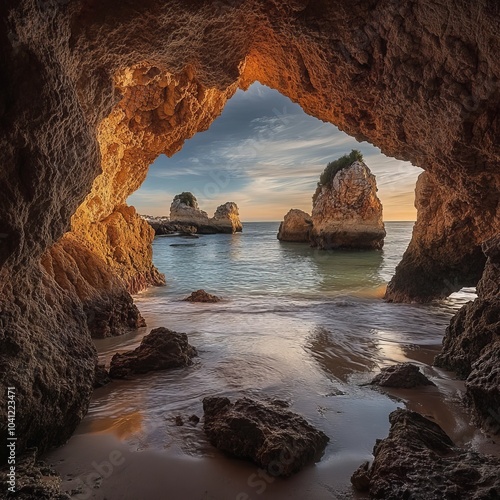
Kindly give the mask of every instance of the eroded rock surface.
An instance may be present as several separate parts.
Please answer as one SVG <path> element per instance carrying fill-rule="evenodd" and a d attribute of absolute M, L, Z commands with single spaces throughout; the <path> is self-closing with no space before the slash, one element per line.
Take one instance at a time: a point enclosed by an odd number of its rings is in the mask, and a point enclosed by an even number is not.
<path fill-rule="evenodd" d="M 186 192 L 175 196 L 170 208 L 170 223 L 164 227 L 168 227 L 177 225 L 181 227 L 192 227 L 196 228 L 196 232 L 202 234 L 225 233 L 233 233 L 242 231 L 242 225 L 239 219 L 239 213 L 237 205 L 233 202 L 227 202 L 219 206 L 216 210 L 213 217 L 209 218 L 208 214 L 199 207 L 196 197 L 190 193 Z"/>
<path fill-rule="evenodd" d="M 474 214 L 474 209 L 467 197 L 458 200 L 452 195 L 453 191 L 430 172 L 424 172 L 418 177 L 415 194 L 415 203 L 418 215 L 413 231 L 412 239 L 389 285 L 385 296 L 386 300 L 397 302 L 428 302 L 434 299 L 444 298 L 466 286 L 476 286 L 483 272 L 486 259 L 481 249 L 481 243 L 500 232 L 499 195 L 486 196 L 483 202 L 485 209 L 484 217 L 477 218 Z M 488 182 L 488 176 L 484 176 L 484 183 Z M 492 177 L 490 182 L 497 182 Z"/>
<path fill-rule="evenodd" d="M 93 387 L 98 388 L 103 387 L 103 386 L 108 384 L 111 380 L 109 374 L 109 373 L 104 364 L 97 364 L 96 367 Z"/>
<path fill-rule="evenodd" d="M 243 228 L 242 224 L 239 218 L 239 210 L 235 202 L 227 202 L 219 206 L 216 210 L 213 217 L 210 219 L 210 223 L 218 232 L 225 233 L 232 233 L 241 232 Z"/>
<path fill-rule="evenodd" d="M 300 416 L 277 405 L 245 398 L 240 399 L 232 403 L 226 397 L 208 397 L 203 400 L 204 415 L 204 430 L 211 443 L 219 449 L 233 456 L 253 461 L 272 476 L 288 476 L 299 471 L 302 467 L 320 457 L 329 439 L 324 433 L 314 428 Z"/>
<path fill-rule="evenodd" d="M 348 248 L 371 249 L 381 249 L 386 234 L 382 217 L 382 205 L 378 197 L 375 177 L 363 161 L 355 161 L 349 166 L 337 172 L 328 184 L 319 186 L 313 200 L 312 221 L 313 225 L 310 235 L 312 245 L 324 249 Z"/>
<path fill-rule="evenodd" d="M 220 297 L 207 293 L 205 290 L 201 289 L 191 293 L 188 297 L 182 300 L 190 302 L 195 302 L 216 303 L 222 300 Z"/>
<path fill-rule="evenodd" d="M 364 463 L 352 477 L 353 485 L 370 492 L 370 497 L 387 500 L 399 500 L 409 498 L 431 500 L 454 499 L 464 498 L 471 499 L 496 499 L 500 497 L 500 458 L 480 454 L 473 451 L 458 448 L 438 425 L 417 413 L 403 409 L 398 409 L 390 414 L 391 429 L 388 437 L 375 444 L 373 464 L 368 468 Z"/>
<path fill-rule="evenodd" d="M 21 500 L 70 500 L 71 497 L 61 491 L 62 480 L 58 473 L 42 461 L 38 460 L 36 449 L 28 449 L 16 462 L 15 485 L 16 494 L 8 494 L 8 472 L 7 467 L 0 469 L 0 486 L 2 494 L 2 498 L 13 498 Z"/>
<path fill-rule="evenodd" d="M 197 355 L 196 349 L 188 343 L 188 339 L 186 333 L 177 333 L 162 327 L 153 330 L 143 338 L 140 345 L 135 350 L 122 353 L 118 353 L 114 355 L 111 361 L 109 373 L 111 378 L 125 378 L 135 374 L 142 374 L 157 370 L 162 370 L 192 365 L 192 357 Z"/>
<path fill-rule="evenodd" d="M 466 380 L 466 399 L 471 405 L 479 422 L 487 429 L 496 433 L 500 432 L 500 269 L 500 235 L 483 244 L 483 250 L 487 260 L 483 275 L 477 287 L 477 298 L 463 307 L 452 319 L 443 340 L 443 351 L 435 358 L 435 365 L 453 371 Z"/>
<path fill-rule="evenodd" d="M 426 170 L 432 186 L 439 186 L 438 203 L 443 209 L 435 224 L 422 202 L 403 280 L 396 279 L 388 292 L 393 300 L 425 299 L 419 288 L 452 258 L 453 270 L 440 276 L 452 283 L 457 255 L 478 256 L 477 247 L 499 231 L 498 194 L 500 190 L 498 138 L 500 131 L 498 83 L 500 76 L 499 4 L 485 0 L 459 3 L 443 0 L 427 3 L 384 1 L 375 3 L 287 1 L 211 2 L 165 2 L 158 0 L 132 4 L 76 0 L 69 2 L 36 2 L 32 0 L 6 0 L 0 4 L 0 66 L 2 70 L 0 141 L 3 162 L 0 171 L 0 343 L 0 382 L 7 387 L 18 373 L 20 450 L 30 441 L 43 448 L 63 441 L 87 410 L 96 360 L 86 319 L 93 316 L 77 294 L 61 288 L 49 271 L 40 268 L 40 260 L 69 230 L 73 236 L 68 245 L 86 245 L 92 255 L 71 278 L 83 284 L 89 268 L 122 279 L 127 293 L 163 281 L 151 263 L 152 229 L 135 214 L 123 216 L 124 203 L 144 180 L 150 163 L 160 154 L 174 155 L 186 139 L 209 126 L 238 87 L 246 88 L 256 80 L 283 93 L 317 118 L 334 123 L 346 133 L 379 146 L 386 155 L 410 161 Z M 5 441 L 5 407 L 0 408 L 0 437 Z M 449 252 L 426 251 L 450 240 Z M 422 265 L 429 254 L 434 257 L 432 265 Z M 410 287 L 412 275 L 419 284 Z"/>
<path fill-rule="evenodd" d="M 403 388 L 413 388 L 419 386 L 436 385 L 431 381 L 420 371 L 419 367 L 410 363 L 401 363 L 385 368 L 383 368 L 379 374 L 374 377 L 370 384 L 382 387 Z"/>
<path fill-rule="evenodd" d="M 285 216 L 280 225 L 277 237 L 280 241 L 293 242 L 309 242 L 311 227 L 312 229 L 312 223 L 311 216 L 307 213 L 298 209 L 291 209 Z"/>

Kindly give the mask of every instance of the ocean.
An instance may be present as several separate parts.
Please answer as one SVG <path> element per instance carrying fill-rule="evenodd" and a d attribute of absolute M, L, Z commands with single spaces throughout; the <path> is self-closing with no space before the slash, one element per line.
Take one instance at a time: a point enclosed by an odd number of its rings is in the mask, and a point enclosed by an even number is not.
<path fill-rule="evenodd" d="M 186 483 L 179 491 L 180 498 L 236 498 L 242 491 L 250 498 L 336 498 L 351 494 L 349 475 L 364 461 L 370 459 L 375 440 L 386 436 L 389 429 L 388 413 L 404 405 L 433 417 L 461 445 L 480 440 L 458 401 L 464 385 L 447 372 L 432 367 L 432 360 L 439 351 L 443 335 L 452 315 L 465 303 L 474 298 L 474 289 L 465 289 L 442 301 L 424 305 L 384 303 L 382 294 L 410 240 L 413 222 L 386 222 L 387 235 L 383 251 L 319 251 L 304 244 L 282 243 L 276 239 L 279 222 L 246 223 L 241 234 L 204 235 L 197 238 L 157 236 L 153 245 L 155 266 L 166 275 L 167 286 L 147 290 L 134 298 L 149 327 L 124 336 L 96 341 L 101 361 L 108 363 L 114 353 L 135 347 L 151 328 L 161 326 L 188 334 L 190 343 L 199 350 L 193 367 L 153 373 L 125 381 L 117 381 L 95 391 L 91 407 L 72 440 L 97 434 L 112 436 L 133 452 L 152 451 L 182 462 L 193 475 L 198 464 L 215 465 L 221 480 L 198 480 L 200 492 L 207 491 L 207 496 L 199 496 L 194 485 Z M 202 398 L 211 395 L 225 395 L 232 399 L 244 396 L 281 399 L 332 438 L 321 461 L 286 481 L 275 481 L 263 495 L 257 495 L 246 479 L 255 466 L 234 460 L 224 457 L 206 441 L 201 424 L 176 426 L 176 415 L 186 420 L 192 414 L 202 417 Z M 363 385 L 381 368 L 402 361 L 414 361 L 438 386 L 382 392 Z M 222 297 L 224 301 L 213 304 L 188 303 L 180 300 L 199 288 Z M 310 484 L 315 484 L 314 496 L 306 496 Z"/>

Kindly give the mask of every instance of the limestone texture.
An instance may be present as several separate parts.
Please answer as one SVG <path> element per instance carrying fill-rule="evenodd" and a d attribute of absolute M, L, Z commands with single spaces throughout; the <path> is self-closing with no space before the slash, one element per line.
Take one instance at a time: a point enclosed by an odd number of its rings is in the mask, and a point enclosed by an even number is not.
<path fill-rule="evenodd" d="M 112 357 L 110 366 L 109 375 L 112 378 L 126 378 L 133 375 L 146 373 L 157 370 L 162 370 L 192 365 L 191 358 L 197 355 L 196 349 L 189 344 L 186 333 L 177 333 L 162 327 L 153 330 L 143 338 L 140 345 L 134 350 L 116 354 Z"/>
<path fill-rule="evenodd" d="M 311 115 L 334 124 L 352 136 L 378 146 L 386 155 L 408 161 L 426 170 L 428 191 L 417 190 L 418 218 L 410 247 L 388 291 L 388 299 L 401 301 L 424 300 L 444 294 L 442 284 L 419 291 L 422 284 L 433 282 L 432 273 L 441 269 L 439 283 L 451 282 L 451 289 L 478 279 L 484 259 L 479 246 L 500 232 L 499 199 L 500 72 L 499 5 L 489 0 L 456 3 L 446 0 L 411 2 L 382 1 L 372 2 L 290 0 L 210 1 L 206 0 L 126 2 L 6 0 L 0 3 L 0 151 L 0 382 L 4 388 L 16 383 L 18 398 L 19 453 L 30 443 L 42 449 L 64 442 L 86 412 L 92 391 L 96 355 L 91 340 L 93 299 L 103 294 L 86 280 L 96 272 L 106 281 L 122 280 L 117 293 L 126 303 L 102 314 L 117 326 L 97 326 L 98 331 L 129 329 L 128 294 L 165 281 L 151 263 L 152 228 L 126 207 L 126 200 L 143 182 L 150 164 L 160 154 L 174 155 L 193 134 L 207 129 L 239 87 L 244 89 L 257 80 L 289 97 Z M 0 408 L 0 439 L 5 443 L 6 407 Z M 82 244 L 88 251 L 87 258 L 72 262 Z M 61 266 L 53 266 L 52 247 Z M 98 300 L 99 312 L 111 308 Z M 463 273 L 455 263 L 467 263 Z"/>
<path fill-rule="evenodd" d="M 329 440 L 324 433 L 314 428 L 300 416 L 277 405 L 248 398 L 243 398 L 231 403 L 229 399 L 224 397 L 208 397 L 203 400 L 204 418 L 204 431 L 211 443 L 219 449 L 233 456 L 252 461 L 273 476 L 289 476 L 299 471 L 302 467 L 320 457 Z"/>
<path fill-rule="evenodd" d="M 497 499 L 500 495 L 500 478 L 498 474 L 500 467 L 500 458 L 486 455 L 472 451 L 458 448 L 438 425 L 419 414 L 405 409 L 398 409 L 390 414 L 391 429 L 387 438 L 378 441 L 374 449 L 374 460 L 370 468 L 364 463 L 354 474 L 350 482 L 361 490 L 369 491 L 370 498 L 387 500 L 414 499 L 436 500 L 465 498 L 477 500 L 482 499 Z"/>
<path fill-rule="evenodd" d="M 381 371 L 370 383 L 370 384 L 382 387 L 403 388 L 411 388 L 428 385 L 436 385 L 431 381 L 420 371 L 419 367 L 410 363 L 401 363 L 382 369 Z"/>
<path fill-rule="evenodd" d="M 381 249 L 386 234 L 382 216 L 382 205 L 377 195 L 377 189 L 375 177 L 363 161 L 354 161 L 351 165 L 338 171 L 327 185 L 320 185 L 313 199 L 312 222 L 312 229 L 310 235 L 312 245 L 324 249 L 352 248 L 357 249 Z"/>
<path fill-rule="evenodd" d="M 500 232 L 499 194 L 485 195 L 482 202 L 486 211 L 483 217 L 478 218 L 472 213 L 479 200 L 472 206 L 467 197 L 456 199 L 450 196 L 450 190 L 440 182 L 429 172 L 423 172 L 418 179 L 415 192 L 415 203 L 418 214 L 410 244 L 396 270 L 396 274 L 389 283 L 385 297 L 390 302 L 425 302 L 446 297 L 466 286 L 476 286 L 482 274 L 486 259 L 481 249 L 481 244 Z M 490 189 L 484 189 L 486 194 Z"/>
<path fill-rule="evenodd" d="M 277 237 L 280 241 L 305 243 L 309 241 L 310 233 L 312 226 L 311 216 L 307 213 L 298 209 L 291 209 L 285 216 L 280 225 Z"/>
<path fill-rule="evenodd" d="M 239 219 L 239 213 L 237 205 L 233 202 L 227 202 L 219 206 L 216 210 L 213 217 L 209 218 L 208 214 L 200 208 L 196 199 L 191 193 L 182 193 L 189 195 L 189 204 L 182 199 L 181 195 L 177 195 L 172 202 L 170 209 L 170 222 L 169 226 L 176 226 L 191 228 L 195 228 L 197 233 L 203 234 L 224 233 L 233 233 L 242 231 L 242 225 Z"/>
<path fill-rule="evenodd" d="M 15 498 L 21 500 L 71 500 L 69 495 L 61 491 L 62 480 L 58 473 L 42 461 L 38 459 L 36 448 L 31 448 L 16 460 L 16 493 L 11 495 L 7 494 L 9 485 L 8 480 L 8 467 L 6 466 L 0 469 L 0 486 L 2 493 L 2 498 Z"/>
<path fill-rule="evenodd" d="M 500 276 L 500 235 L 482 244 L 487 261 L 483 275 L 477 287 L 477 299 L 466 304 L 452 319 L 443 339 L 443 351 L 435 358 L 435 365 L 453 371 L 466 380 L 466 400 L 471 406 L 478 421 L 487 429 L 495 433 L 500 433 Z"/>

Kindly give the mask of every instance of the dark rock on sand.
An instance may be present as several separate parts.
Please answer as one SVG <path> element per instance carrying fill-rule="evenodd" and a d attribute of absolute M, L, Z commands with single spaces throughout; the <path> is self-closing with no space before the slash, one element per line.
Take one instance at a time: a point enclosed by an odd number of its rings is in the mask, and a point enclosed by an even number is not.
<path fill-rule="evenodd" d="M 193 302 L 214 303 L 219 302 L 222 300 L 220 297 L 208 293 L 204 290 L 201 289 L 194 292 L 183 300 L 186 301 Z"/>
<path fill-rule="evenodd" d="M 220 450 L 239 458 L 250 460 L 274 476 L 288 476 L 295 473 L 308 463 L 320 457 L 329 439 L 323 432 L 317 430 L 299 415 L 274 405 L 246 398 L 239 399 L 234 404 L 224 397 L 207 397 L 202 401 L 205 414 L 204 430 L 211 443 Z"/>
<path fill-rule="evenodd" d="M 370 482 L 369 466 L 369 462 L 365 462 L 355 471 L 351 477 L 351 482 L 356 490 L 363 492 L 369 490 Z"/>
<path fill-rule="evenodd" d="M 184 424 L 183 418 L 180 416 L 176 416 L 174 420 L 175 420 L 175 425 L 178 426 L 183 426 Z"/>
<path fill-rule="evenodd" d="M 115 354 L 112 359 L 109 373 L 111 378 L 124 378 L 133 374 L 141 374 L 156 370 L 161 370 L 186 366 L 193 364 L 191 358 L 197 355 L 196 349 L 189 344 L 186 333 L 177 333 L 162 327 L 153 330 L 146 336 L 143 339 L 139 347 L 132 351 Z"/>
<path fill-rule="evenodd" d="M 454 371 L 461 377 L 466 379 L 466 402 L 470 404 L 477 422 L 487 431 L 496 433 L 500 432 L 500 234 L 483 244 L 482 249 L 487 259 L 483 275 L 477 286 L 477 298 L 460 309 L 452 319 L 443 339 L 443 351 L 435 358 L 435 364 L 440 367 Z"/>
<path fill-rule="evenodd" d="M 194 414 L 189 417 L 189 421 L 195 425 L 197 425 L 199 423 L 200 419 L 197 415 Z"/>
<path fill-rule="evenodd" d="M 381 387 L 404 388 L 413 388 L 419 386 L 436 385 L 420 372 L 419 367 L 410 363 L 401 363 L 382 369 L 381 372 L 369 383 L 372 385 L 377 385 Z"/>
<path fill-rule="evenodd" d="M 389 436 L 385 439 L 378 441 L 374 449 L 375 460 L 369 470 L 364 463 L 354 474 L 351 481 L 355 487 L 366 490 L 367 480 L 370 498 L 389 500 L 414 499 L 431 500 L 454 499 L 500 499 L 500 458 L 484 455 L 472 451 L 458 448 L 438 425 L 419 414 L 405 409 L 399 409 L 391 413 L 389 418 L 391 425 Z"/>
<path fill-rule="evenodd" d="M 37 451 L 34 447 L 26 451 L 22 456 L 17 459 L 15 475 L 15 487 L 16 493 L 11 495 L 7 495 L 8 489 L 10 485 L 8 481 L 8 466 L 4 466 L 0 471 L 0 498 L 13 498 L 21 500 L 70 500 L 69 496 L 61 492 L 61 479 L 57 472 L 50 468 L 43 461 L 37 460 Z"/>
<path fill-rule="evenodd" d="M 111 378 L 109 377 L 109 373 L 106 369 L 104 364 L 97 364 L 96 367 L 94 382 L 93 387 L 95 388 L 99 388 L 107 384 L 111 381 Z"/>

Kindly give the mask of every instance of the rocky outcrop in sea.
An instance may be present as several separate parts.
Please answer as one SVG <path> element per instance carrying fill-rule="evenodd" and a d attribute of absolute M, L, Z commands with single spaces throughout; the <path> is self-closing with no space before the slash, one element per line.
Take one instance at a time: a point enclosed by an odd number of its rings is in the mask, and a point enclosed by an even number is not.
<path fill-rule="evenodd" d="M 213 217 L 210 218 L 207 213 L 200 208 L 196 198 L 192 193 L 184 192 L 174 197 L 170 209 L 170 217 L 163 216 L 157 217 L 146 215 L 141 216 L 154 228 L 156 235 L 175 234 L 201 234 L 230 233 L 241 232 L 243 227 L 239 217 L 239 213 L 238 206 L 233 202 L 227 202 L 219 206 L 216 210 Z"/>
<path fill-rule="evenodd" d="M 309 242 L 310 234 L 312 227 L 312 223 L 311 216 L 307 213 L 298 209 L 291 209 L 285 216 L 283 221 L 280 225 L 277 238 L 281 241 L 294 242 Z"/>
<path fill-rule="evenodd" d="M 323 249 L 350 248 L 369 249 L 381 249 L 386 234 L 382 217 L 382 205 L 377 195 L 377 189 L 375 177 L 362 159 L 357 159 L 346 166 L 335 171 L 326 179 L 324 184 L 319 185 L 313 199 L 312 221 L 313 225 L 310 238 L 312 245 Z"/>
<path fill-rule="evenodd" d="M 350 153 L 329 164 L 321 175 L 313 200 L 312 216 L 301 210 L 293 209 L 288 212 L 279 228 L 278 239 L 282 241 L 299 242 L 310 242 L 311 246 L 323 249 L 381 249 L 386 235 L 382 214 L 382 205 L 377 195 L 377 187 L 375 177 L 363 161 L 362 156 L 357 150 Z"/>

